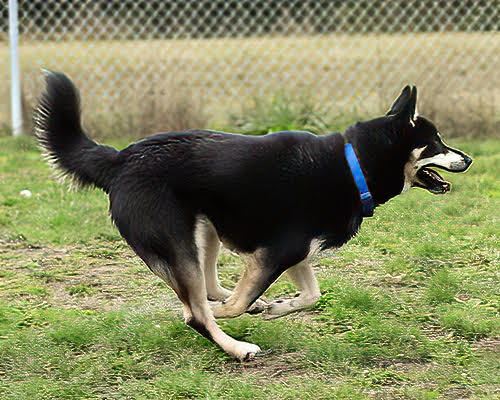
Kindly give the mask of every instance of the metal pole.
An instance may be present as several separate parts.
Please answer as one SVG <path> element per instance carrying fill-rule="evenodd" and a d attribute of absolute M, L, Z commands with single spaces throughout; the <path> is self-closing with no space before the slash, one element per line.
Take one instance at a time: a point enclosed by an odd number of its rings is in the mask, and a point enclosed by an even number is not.
<path fill-rule="evenodd" d="M 9 29 L 10 47 L 11 69 L 11 105 L 12 125 L 13 135 L 17 136 L 22 134 L 22 119 L 21 96 L 21 86 L 19 60 L 18 41 L 18 4 L 17 0 L 9 0 Z"/>

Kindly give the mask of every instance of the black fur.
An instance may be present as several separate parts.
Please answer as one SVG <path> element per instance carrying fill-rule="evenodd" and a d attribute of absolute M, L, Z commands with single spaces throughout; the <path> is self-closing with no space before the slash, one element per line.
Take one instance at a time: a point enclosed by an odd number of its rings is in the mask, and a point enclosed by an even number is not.
<path fill-rule="evenodd" d="M 101 146 L 87 136 L 82 128 L 80 118 L 80 99 L 78 91 L 68 77 L 63 74 L 46 71 L 46 91 L 41 98 L 34 116 L 35 128 L 35 133 L 41 146 L 44 150 L 48 160 L 56 165 L 63 175 L 69 175 L 77 186 L 95 185 L 107 192 L 116 171 L 117 151 L 110 146 Z"/>
<path fill-rule="evenodd" d="M 343 152 L 344 141 L 341 135 L 335 134 L 320 137 L 302 132 L 284 132 L 258 137 L 228 134 L 208 131 L 191 131 L 155 135 L 130 146 L 119 154 L 125 165 L 116 176 L 116 184 L 111 185 L 110 195 L 113 218 L 126 237 L 133 234 L 132 214 L 143 220 L 145 208 L 152 217 L 153 232 L 165 231 L 165 223 L 173 219 L 172 212 L 178 207 L 189 224 L 193 224 L 195 215 L 205 214 L 214 225 L 221 239 L 225 239 L 240 251 L 252 252 L 258 248 L 274 246 L 292 249 L 303 247 L 314 237 L 320 236 L 328 239 L 329 245 L 341 245 L 355 232 L 350 227 L 352 218 L 358 219 L 360 206 L 357 193 L 344 158 L 335 155 Z M 300 255 L 282 255 L 299 260 L 307 249 L 303 248 Z M 136 240 L 150 242 L 153 238 L 140 237 Z M 130 193 L 135 193 L 131 200 Z"/>

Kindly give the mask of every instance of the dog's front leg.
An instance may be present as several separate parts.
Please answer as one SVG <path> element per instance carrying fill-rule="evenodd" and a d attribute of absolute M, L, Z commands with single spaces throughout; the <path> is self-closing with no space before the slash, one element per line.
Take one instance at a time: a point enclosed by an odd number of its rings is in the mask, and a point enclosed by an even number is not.
<path fill-rule="evenodd" d="M 249 261 L 245 270 L 235 289 L 234 293 L 223 303 L 212 306 L 212 311 L 215 318 L 233 318 L 246 312 L 251 313 L 258 313 L 263 311 L 269 305 L 258 298 L 271 284 L 280 274 L 280 271 L 260 265 L 256 260 L 256 256 L 252 256 Z"/>
<path fill-rule="evenodd" d="M 299 295 L 291 299 L 276 300 L 268 305 L 262 314 L 264 319 L 271 319 L 280 317 L 293 312 L 298 311 L 312 307 L 319 299 L 321 295 L 319 287 L 312 268 L 309 264 L 307 260 L 305 260 L 287 270 L 287 272 L 292 280 L 297 286 L 300 292 Z"/>

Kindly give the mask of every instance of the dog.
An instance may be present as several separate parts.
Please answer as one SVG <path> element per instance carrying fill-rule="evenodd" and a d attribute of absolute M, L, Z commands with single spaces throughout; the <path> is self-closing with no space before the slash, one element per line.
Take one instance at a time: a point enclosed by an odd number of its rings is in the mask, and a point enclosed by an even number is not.
<path fill-rule="evenodd" d="M 111 218 L 124 239 L 149 268 L 173 289 L 184 306 L 185 323 L 219 346 L 227 353 L 240 360 L 251 360 L 261 351 L 257 345 L 236 340 L 223 332 L 215 318 L 232 318 L 247 312 L 261 312 L 267 318 L 277 317 L 313 306 L 320 297 L 319 287 L 308 259 L 314 249 L 339 248 L 356 234 L 364 218 L 372 215 L 374 209 L 412 187 L 419 187 L 437 195 L 449 191 L 451 185 L 434 169 L 439 168 L 452 172 L 464 172 L 473 161 L 469 156 L 444 144 L 434 124 L 416 113 L 417 88 L 405 87 L 385 116 L 351 125 L 344 134 L 334 133 L 319 136 L 308 132 L 289 131 L 253 136 L 202 130 L 181 131 L 157 134 L 138 141 L 119 151 L 111 147 L 98 144 L 87 136 L 81 125 L 80 99 L 78 90 L 69 78 L 62 73 L 46 72 L 46 91 L 41 97 L 34 116 L 35 133 L 47 159 L 79 186 L 96 186 L 109 194 Z M 249 255 L 248 264 L 233 293 L 218 282 L 216 263 L 221 242 L 229 249 Z M 267 303 L 258 298 L 285 270 L 301 292 L 294 298 Z"/>

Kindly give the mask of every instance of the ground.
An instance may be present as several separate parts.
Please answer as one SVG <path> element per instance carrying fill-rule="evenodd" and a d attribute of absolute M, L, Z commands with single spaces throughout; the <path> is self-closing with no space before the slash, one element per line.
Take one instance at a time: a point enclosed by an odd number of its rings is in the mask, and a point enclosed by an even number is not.
<path fill-rule="evenodd" d="M 241 363 L 227 357 L 221 350 L 183 324 L 179 304 L 169 288 L 149 271 L 122 240 L 107 217 L 107 198 L 98 190 L 71 191 L 53 180 L 32 138 L 2 138 L 0 144 L 0 390 L 3 399 L 117 398 L 294 399 L 491 399 L 500 397 L 500 281 L 499 276 L 500 140 L 460 141 L 449 143 L 471 154 L 475 162 L 466 174 L 444 174 L 453 184 L 451 193 L 439 197 L 415 188 L 376 210 L 375 217 L 365 221 L 358 236 L 337 252 L 322 253 L 314 262 L 323 295 L 315 309 L 267 322 L 256 316 L 245 316 L 220 322 L 224 330 L 235 337 L 258 344 L 266 353 L 253 362 Z M 233 287 L 243 266 L 241 258 L 225 249 L 218 260 L 223 285 Z M 268 299 L 295 294 L 295 287 L 283 277 L 265 294 Z M 25 188 L 33 193 L 28 199 L 18 195 Z"/>

